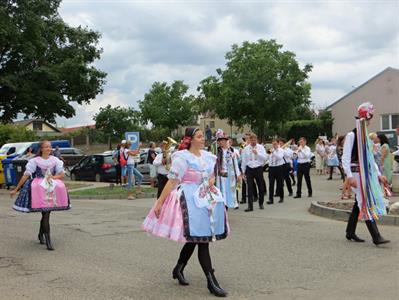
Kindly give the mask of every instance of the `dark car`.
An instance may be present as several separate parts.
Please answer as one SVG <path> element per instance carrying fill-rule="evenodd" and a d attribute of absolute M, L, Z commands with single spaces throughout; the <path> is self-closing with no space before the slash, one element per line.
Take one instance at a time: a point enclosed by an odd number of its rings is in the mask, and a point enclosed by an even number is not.
<path fill-rule="evenodd" d="M 89 181 L 104 182 L 115 181 L 116 177 L 116 172 L 115 163 L 112 154 L 108 153 L 101 154 L 96 154 L 87 156 L 83 158 L 71 169 L 70 174 L 71 180 L 80 180 Z"/>

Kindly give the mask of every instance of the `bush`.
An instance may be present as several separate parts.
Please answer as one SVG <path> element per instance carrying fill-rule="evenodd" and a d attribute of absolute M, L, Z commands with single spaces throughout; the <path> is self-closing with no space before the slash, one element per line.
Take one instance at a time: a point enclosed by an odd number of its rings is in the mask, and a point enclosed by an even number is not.
<path fill-rule="evenodd" d="M 2 145 L 8 143 L 17 142 L 21 142 L 34 141 L 39 139 L 36 134 L 32 131 L 28 129 L 23 126 L 17 126 L 9 124 L 0 124 L 0 145 Z"/>
<path fill-rule="evenodd" d="M 323 135 L 332 136 L 331 129 L 331 123 L 318 119 L 314 120 L 306 120 L 290 121 L 285 124 L 285 132 L 286 138 L 295 138 L 297 141 L 301 137 L 305 137 L 310 143 L 316 140 L 318 136 Z"/>

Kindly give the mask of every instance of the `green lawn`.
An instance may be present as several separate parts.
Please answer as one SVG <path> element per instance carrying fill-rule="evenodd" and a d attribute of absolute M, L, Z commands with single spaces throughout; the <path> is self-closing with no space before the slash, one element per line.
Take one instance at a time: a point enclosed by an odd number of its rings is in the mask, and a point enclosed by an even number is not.
<path fill-rule="evenodd" d="M 126 188 L 113 186 L 113 188 L 109 187 L 103 187 L 88 189 L 76 191 L 73 191 L 69 193 L 72 196 L 114 196 L 127 195 L 128 190 Z M 150 187 L 141 187 L 142 192 L 145 193 L 155 193 L 157 189 Z M 137 194 L 136 193 L 136 189 L 133 189 L 133 195 Z"/>
<path fill-rule="evenodd" d="M 90 186 L 90 184 L 82 183 L 71 182 L 67 181 L 68 182 L 64 182 L 66 187 L 67 187 L 68 190 L 76 189 L 79 188 L 86 187 Z"/>

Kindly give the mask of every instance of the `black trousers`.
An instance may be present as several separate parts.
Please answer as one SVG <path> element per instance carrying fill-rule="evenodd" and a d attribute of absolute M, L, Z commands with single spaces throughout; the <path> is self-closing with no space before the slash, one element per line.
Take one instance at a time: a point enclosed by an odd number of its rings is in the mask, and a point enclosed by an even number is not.
<path fill-rule="evenodd" d="M 337 166 L 337 167 L 340 172 L 341 178 L 344 182 L 345 178 L 344 172 L 342 166 Z M 335 166 L 334 168 L 334 166 L 330 166 L 330 171 L 329 178 L 332 179 L 333 174 Z"/>
<path fill-rule="evenodd" d="M 305 179 L 309 195 L 312 195 L 312 188 L 310 176 L 310 170 L 311 164 L 309 163 L 298 163 L 297 180 L 297 196 L 301 196 L 302 182 L 302 178 L 305 177 Z"/>
<path fill-rule="evenodd" d="M 288 190 L 289 194 L 291 194 L 293 193 L 292 186 L 291 182 L 290 173 L 292 169 L 290 163 L 287 163 L 283 165 L 283 177 Z"/>
<path fill-rule="evenodd" d="M 242 202 L 246 203 L 247 199 L 247 185 L 245 180 L 243 180 L 242 183 L 241 196 Z M 253 193 L 254 197 L 254 198 L 258 198 L 258 188 L 255 183 L 254 194 Z"/>
<path fill-rule="evenodd" d="M 355 200 L 353 208 L 348 220 L 346 231 L 347 235 L 351 235 L 355 234 L 358 221 L 359 213 L 359 209 L 356 197 L 355 196 Z M 373 240 L 377 240 L 380 235 L 376 222 L 374 221 L 366 220 L 368 221 L 365 221 L 367 227 L 373 239 Z"/>
<path fill-rule="evenodd" d="M 269 191 L 270 189 L 269 197 L 269 201 L 273 203 L 273 195 L 275 181 L 277 184 L 276 194 L 282 199 L 284 198 L 283 177 L 284 177 L 283 172 L 283 166 L 270 167 L 269 165 Z"/>
<path fill-rule="evenodd" d="M 116 179 L 116 184 L 122 184 L 121 175 L 121 168 L 120 164 L 116 164 L 115 166 L 116 172 L 116 176 L 115 181 Z"/>
<path fill-rule="evenodd" d="M 167 175 L 159 174 L 157 176 L 157 186 L 158 184 L 157 198 L 159 198 L 168 180 Z"/>
<path fill-rule="evenodd" d="M 246 170 L 247 185 L 248 193 L 248 208 L 252 209 L 253 207 L 254 192 L 256 188 L 255 184 L 255 180 L 259 190 L 259 205 L 263 205 L 264 201 L 264 196 L 266 191 L 266 187 L 264 183 L 265 182 L 263 176 L 263 167 L 253 168 L 247 167 Z"/>
<path fill-rule="evenodd" d="M 194 251 L 196 246 L 198 245 L 198 258 L 201 266 L 205 274 L 206 274 L 212 271 L 212 266 L 209 249 L 209 243 L 195 243 L 187 242 L 183 247 L 180 253 L 179 260 L 178 258 L 178 263 L 186 265 L 192 255 Z"/>

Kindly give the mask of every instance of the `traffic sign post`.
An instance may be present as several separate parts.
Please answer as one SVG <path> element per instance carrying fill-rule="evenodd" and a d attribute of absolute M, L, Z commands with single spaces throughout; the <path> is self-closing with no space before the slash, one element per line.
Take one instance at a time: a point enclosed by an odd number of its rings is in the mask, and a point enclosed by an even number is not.
<path fill-rule="evenodd" d="M 128 140 L 132 143 L 131 144 L 130 150 L 137 150 L 139 148 L 140 140 L 140 136 L 139 132 L 125 132 L 125 138 L 127 142 Z"/>

